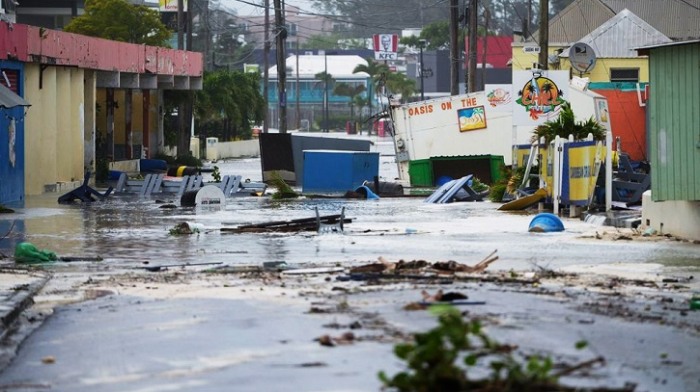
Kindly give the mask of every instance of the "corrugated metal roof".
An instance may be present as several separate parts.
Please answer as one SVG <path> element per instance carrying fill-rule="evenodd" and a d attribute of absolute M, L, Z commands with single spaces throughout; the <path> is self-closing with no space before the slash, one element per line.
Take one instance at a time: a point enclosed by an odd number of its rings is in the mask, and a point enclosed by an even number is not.
<path fill-rule="evenodd" d="M 649 50 L 656 48 L 672 46 L 676 46 L 690 44 L 695 44 L 700 43 L 700 39 L 693 40 L 679 41 L 674 41 L 667 43 L 655 44 L 638 47 L 635 48 L 639 53 L 640 56 L 648 55 Z"/>
<path fill-rule="evenodd" d="M 672 42 L 670 39 L 654 28 L 629 10 L 625 8 L 615 16 L 578 41 L 585 43 L 591 46 L 599 58 L 630 58 L 639 57 L 634 48 L 645 45 Z M 569 48 L 561 53 L 560 57 L 569 57 Z"/>
<path fill-rule="evenodd" d="M 299 57 L 299 74 L 300 78 L 315 78 L 316 74 L 326 71 L 335 79 L 363 79 L 369 76 L 365 73 L 353 73 L 353 70 L 359 65 L 367 65 L 367 60 L 355 55 L 330 55 L 326 56 L 320 55 L 303 55 Z M 296 76 L 296 56 L 291 56 L 286 59 L 286 63 L 288 71 L 287 77 Z M 272 79 L 277 77 L 277 65 L 269 69 L 269 75 Z"/>
<path fill-rule="evenodd" d="M 602 0 L 613 12 L 617 13 L 624 9 L 629 9 L 642 19 L 671 39 L 676 40 L 682 40 L 696 38 L 700 38 L 700 0 Z"/>
<path fill-rule="evenodd" d="M 574 43 L 590 33 L 622 10 L 627 9 L 672 40 L 678 40 L 700 38 L 700 0 L 576 0 L 552 19 L 549 26 L 549 43 Z M 534 32 L 533 36 L 534 40 L 538 40 L 538 32 Z"/>
<path fill-rule="evenodd" d="M 549 43 L 575 43 L 611 18 L 615 16 L 615 12 L 603 4 L 601 0 L 576 0 L 557 15 L 550 20 L 549 31 Z M 535 40 L 539 39 L 539 30 L 533 36 Z"/>

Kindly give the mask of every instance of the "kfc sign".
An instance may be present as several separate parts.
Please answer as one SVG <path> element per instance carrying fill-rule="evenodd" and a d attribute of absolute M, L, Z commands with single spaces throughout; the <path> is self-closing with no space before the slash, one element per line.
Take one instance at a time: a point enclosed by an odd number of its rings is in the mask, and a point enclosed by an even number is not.
<path fill-rule="evenodd" d="M 375 60 L 397 60 L 398 56 L 397 54 L 398 50 L 398 35 L 394 34 L 374 34 L 374 44 Z"/>

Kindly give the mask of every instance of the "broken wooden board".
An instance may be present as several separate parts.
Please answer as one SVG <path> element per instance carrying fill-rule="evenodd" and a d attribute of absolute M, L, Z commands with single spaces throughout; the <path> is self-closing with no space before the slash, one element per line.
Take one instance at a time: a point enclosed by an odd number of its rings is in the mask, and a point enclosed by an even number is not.
<path fill-rule="evenodd" d="M 541 188 L 531 195 L 514 200 L 500 206 L 497 210 L 503 211 L 507 211 L 522 210 L 531 206 L 543 199 L 547 196 L 547 191 L 543 188 Z"/>

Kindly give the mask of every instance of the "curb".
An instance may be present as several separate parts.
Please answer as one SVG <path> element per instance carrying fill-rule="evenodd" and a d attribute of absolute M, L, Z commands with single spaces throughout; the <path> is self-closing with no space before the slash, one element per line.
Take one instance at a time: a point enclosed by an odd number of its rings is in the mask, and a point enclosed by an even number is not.
<path fill-rule="evenodd" d="M 36 280 L 26 286 L 19 289 L 14 289 L 12 294 L 8 296 L 6 300 L 0 302 L 0 341 L 4 340 L 23 311 L 34 304 L 33 298 L 45 285 L 51 279 L 52 275 L 47 273 L 41 273 Z M 38 273 L 24 269 L 0 269 L 0 273 L 24 273 L 32 275 Z"/>

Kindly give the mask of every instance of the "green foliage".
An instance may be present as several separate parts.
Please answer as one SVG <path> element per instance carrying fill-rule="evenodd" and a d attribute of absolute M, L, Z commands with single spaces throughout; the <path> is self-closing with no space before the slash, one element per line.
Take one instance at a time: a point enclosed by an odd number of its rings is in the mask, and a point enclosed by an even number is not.
<path fill-rule="evenodd" d="M 214 182 L 219 183 L 222 181 L 221 174 L 218 166 L 214 166 L 213 168 L 212 175 Z"/>
<path fill-rule="evenodd" d="M 338 33 L 331 34 L 318 34 L 310 36 L 304 44 L 300 45 L 302 49 L 339 49 L 339 40 L 346 37 Z"/>
<path fill-rule="evenodd" d="M 224 131 L 220 137 L 224 142 L 230 139 L 229 129 L 240 139 L 250 139 L 252 135 L 252 124 L 259 123 L 263 120 L 265 111 L 265 103 L 259 88 L 260 76 L 256 73 L 246 73 L 239 71 L 220 70 L 218 71 L 205 73 L 203 86 L 202 90 L 197 92 L 195 103 L 195 117 L 199 121 L 201 129 L 208 130 L 208 135 L 212 135 L 211 130 L 220 129 Z"/>
<path fill-rule="evenodd" d="M 471 188 L 476 192 L 481 192 L 485 191 L 490 188 L 485 183 L 481 182 L 478 178 L 474 177 L 472 181 L 472 185 Z"/>
<path fill-rule="evenodd" d="M 504 184 L 499 183 L 491 186 L 490 192 L 489 195 L 489 200 L 493 202 L 502 202 L 504 196 L 506 191 L 506 184 Z"/>
<path fill-rule="evenodd" d="M 272 194 L 271 198 L 276 200 L 283 199 L 298 198 L 299 194 L 292 189 L 285 181 L 278 172 L 274 171 L 270 173 L 270 178 L 269 182 L 271 186 L 276 188 L 278 190 Z"/>
<path fill-rule="evenodd" d="M 601 125 L 592 117 L 585 121 L 576 122 L 573 110 L 568 102 L 562 104 L 561 113 L 557 119 L 547 122 L 535 128 L 532 138 L 532 142 L 536 142 L 544 136 L 546 145 L 557 137 L 566 138 L 573 134 L 575 140 L 582 140 L 586 139 L 589 133 L 593 135 L 594 140 L 605 140 L 605 128 Z"/>
<path fill-rule="evenodd" d="M 161 21 L 159 12 L 143 5 L 134 5 L 125 0 L 86 0 L 84 14 L 75 18 L 65 27 L 63 31 L 117 41 L 154 46 L 168 47 L 167 41 L 173 33 Z"/>
<path fill-rule="evenodd" d="M 382 63 L 377 62 L 371 58 L 366 58 L 368 65 L 362 64 L 358 65 L 353 69 L 353 73 L 358 73 L 363 72 L 368 74 L 370 79 L 370 89 L 367 95 L 367 105 L 370 109 L 370 113 L 372 112 L 373 102 L 373 95 L 377 94 L 377 89 L 376 85 L 382 80 L 382 76 L 390 73 L 388 66 Z"/>
<path fill-rule="evenodd" d="M 153 157 L 155 159 L 163 160 L 170 166 L 183 166 L 198 167 L 202 166 L 202 161 L 200 159 L 188 154 L 179 155 L 176 157 L 165 154 L 161 152 L 157 152 Z"/>
<path fill-rule="evenodd" d="M 201 167 L 202 163 L 201 159 L 195 157 L 189 154 L 183 154 L 177 156 L 173 162 L 177 165 L 184 166 L 197 167 Z"/>
<path fill-rule="evenodd" d="M 382 371 L 378 374 L 385 387 L 391 387 L 403 392 L 446 392 L 474 390 L 508 392 L 560 390 L 557 386 L 558 378 L 553 371 L 553 361 L 548 357 L 543 359 L 532 355 L 524 361 L 514 354 L 515 347 L 500 344 L 488 337 L 477 320 L 465 321 L 457 309 L 448 305 L 437 305 L 429 309 L 438 316 L 438 326 L 424 333 L 416 334 L 412 343 L 399 344 L 394 347 L 394 354 L 407 364 L 408 370 L 390 377 Z M 490 374 L 483 378 L 470 378 L 470 372 L 477 366 L 489 368 Z"/>

